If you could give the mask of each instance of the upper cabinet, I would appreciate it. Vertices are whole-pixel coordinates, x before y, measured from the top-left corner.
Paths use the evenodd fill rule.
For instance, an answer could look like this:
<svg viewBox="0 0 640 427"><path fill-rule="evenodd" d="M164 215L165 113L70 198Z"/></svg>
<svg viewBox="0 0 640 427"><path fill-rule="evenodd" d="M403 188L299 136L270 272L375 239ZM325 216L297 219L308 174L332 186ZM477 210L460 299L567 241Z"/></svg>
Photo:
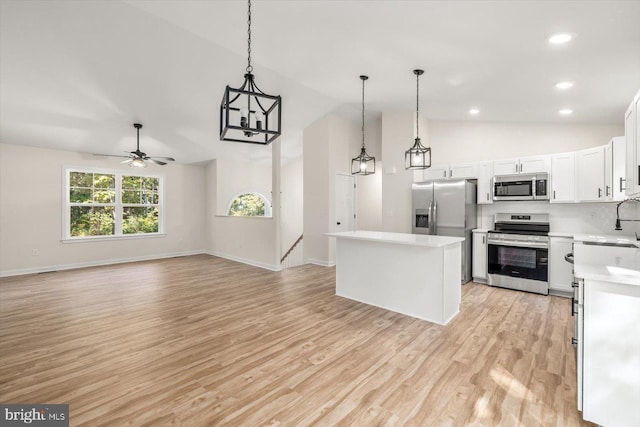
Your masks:
<svg viewBox="0 0 640 427"><path fill-rule="evenodd" d="M477 184L477 204L489 204L493 203L493 199L492 195L493 191L492 187L493 169L493 162L489 161L479 162L477 166L478 179Z"/></svg>
<svg viewBox="0 0 640 427"><path fill-rule="evenodd" d="M605 201L623 201L626 197L624 191L625 173L626 167L625 162L626 156L625 152L626 146L624 137L614 137L605 147Z"/></svg>
<svg viewBox="0 0 640 427"><path fill-rule="evenodd" d="M549 173L551 165L550 156L545 155L543 156L534 156L496 161L494 161L493 167L495 175L508 175L524 173L535 173L544 172Z"/></svg>
<svg viewBox="0 0 640 427"><path fill-rule="evenodd" d="M625 173L626 177L626 196L640 196L640 90L635 96L625 114L625 128L626 150L626 169Z"/></svg>
<svg viewBox="0 0 640 427"><path fill-rule="evenodd" d="M577 189L578 201L585 202L596 202L605 200L605 146L600 146L594 148L582 150L577 152Z"/></svg>
<svg viewBox="0 0 640 427"><path fill-rule="evenodd" d="M414 181L438 180L447 179L478 179L478 174L477 163L472 163L449 164L445 165L435 165L422 171L416 171L414 175Z"/></svg>
<svg viewBox="0 0 640 427"><path fill-rule="evenodd" d="M576 180L575 176L576 172L576 156L574 152L555 154L551 156L551 188L550 203L572 203L576 201Z"/></svg>

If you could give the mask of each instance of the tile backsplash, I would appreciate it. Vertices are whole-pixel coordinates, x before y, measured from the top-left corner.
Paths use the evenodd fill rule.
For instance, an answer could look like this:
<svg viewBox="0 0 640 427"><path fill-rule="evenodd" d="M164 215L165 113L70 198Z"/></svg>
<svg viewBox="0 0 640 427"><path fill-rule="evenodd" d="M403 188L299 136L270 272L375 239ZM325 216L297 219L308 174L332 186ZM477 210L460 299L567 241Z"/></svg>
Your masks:
<svg viewBox="0 0 640 427"><path fill-rule="evenodd" d="M478 205L478 228L493 228L494 213L548 213L550 217L550 228L552 232L581 233L593 233L609 235L633 236L635 231L640 235L640 221L622 221L622 231L615 231L616 210L617 202L603 203L553 204L546 202L499 202L489 205ZM640 220L640 202L627 202L620 207L620 219L635 219Z"/></svg>

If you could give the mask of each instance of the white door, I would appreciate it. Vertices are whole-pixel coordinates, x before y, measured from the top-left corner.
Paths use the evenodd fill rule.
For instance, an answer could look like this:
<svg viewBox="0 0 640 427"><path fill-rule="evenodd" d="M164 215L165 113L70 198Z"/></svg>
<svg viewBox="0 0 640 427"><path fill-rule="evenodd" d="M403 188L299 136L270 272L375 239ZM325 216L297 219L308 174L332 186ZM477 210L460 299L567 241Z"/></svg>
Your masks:
<svg viewBox="0 0 640 427"><path fill-rule="evenodd" d="M334 204L335 222L335 232L348 231L355 231L355 176L343 174L336 174L335 181Z"/></svg>
<svg viewBox="0 0 640 427"><path fill-rule="evenodd" d="M449 167L448 165L435 165L431 167L422 171L423 173L423 181L430 180L437 180L446 179L448 175Z"/></svg>
<svg viewBox="0 0 640 427"><path fill-rule="evenodd" d="M492 195L493 193L492 185L493 171L493 163L489 161L485 162L478 163L477 199L477 204L491 204L493 201Z"/></svg>
<svg viewBox="0 0 640 427"><path fill-rule="evenodd" d="M542 156L534 156L522 158L520 160L520 166L519 173L536 173L541 172L548 173L550 168L550 158L547 154Z"/></svg>
<svg viewBox="0 0 640 427"><path fill-rule="evenodd" d="M506 175L515 174L519 173L519 163L518 159L508 159L506 160L494 161L493 167L495 175Z"/></svg>
<svg viewBox="0 0 640 427"><path fill-rule="evenodd" d="M461 164L451 164L449 168L449 179L478 179L478 163L463 163Z"/></svg>
<svg viewBox="0 0 640 427"><path fill-rule="evenodd" d="M575 202L576 197L575 184L575 152L553 154L551 161L552 169L551 176L552 186L551 203L570 203Z"/></svg>
<svg viewBox="0 0 640 427"><path fill-rule="evenodd" d="M487 232L473 232L472 235L473 245L472 274L474 280L486 282L487 276L487 244L486 240L487 236Z"/></svg>

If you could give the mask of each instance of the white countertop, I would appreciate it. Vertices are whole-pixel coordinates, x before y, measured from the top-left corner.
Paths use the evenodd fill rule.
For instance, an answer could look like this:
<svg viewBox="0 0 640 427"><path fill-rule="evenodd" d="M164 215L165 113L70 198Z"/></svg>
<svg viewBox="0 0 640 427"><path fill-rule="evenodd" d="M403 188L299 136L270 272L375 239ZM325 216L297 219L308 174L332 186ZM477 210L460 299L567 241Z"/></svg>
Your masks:
<svg viewBox="0 0 640 427"><path fill-rule="evenodd" d="M576 277L586 279L599 280L617 283L640 286L640 248L630 248L607 246L578 244L574 244L574 273Z"/></svg>
<svg viewBox="0 0 640 427"><path fill-rule="evenodd" d="M489 231L491 229L487 228L475 228L477 229L473 229L472 232L483 232L485 233Z"/></svg>
<svg viewBox="0 0 640 427"><path fill-rule="evenodd" d="M400 244L427 247L442 247L461 242L466 238L434 235L423 235L403 233L397 233L373 231L357 230L358 231L337 232L324 234L325 236L350 239L371 241L375 242Z"/></svg>
<svg viewBox="0 0 640 427"><path fill-rule="evenodd" d="M640 241L636 241L635 236L619 236L611 235L589 234L575 234L573 239L577 242L584 242L606 244L632 244L636 246L636 247L640 247Z"/></svg>

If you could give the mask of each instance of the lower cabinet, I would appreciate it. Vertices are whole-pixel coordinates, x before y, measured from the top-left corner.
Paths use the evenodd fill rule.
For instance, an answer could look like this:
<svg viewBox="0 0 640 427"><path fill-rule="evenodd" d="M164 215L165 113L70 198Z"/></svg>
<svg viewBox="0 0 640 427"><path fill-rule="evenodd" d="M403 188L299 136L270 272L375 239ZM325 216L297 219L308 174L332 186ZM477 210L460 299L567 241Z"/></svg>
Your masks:
<svg viewBox="0 0 640 427"><path fill-rule="evenodd" d="M565 255L572 252L573 237L554 237L550 237L549 252L549 287L550 291L561 291L558 293L566 293L568 297L573 291L571 284L572 280L572 272L573 266L565 260Z"/></svg>
<svg viewBox="0 0 640 427"><path fill-rule="evenodd" d="M487 231L479 231L473 230L473 243L472 266L472 274L474 282L487 283Z"/></svg>

